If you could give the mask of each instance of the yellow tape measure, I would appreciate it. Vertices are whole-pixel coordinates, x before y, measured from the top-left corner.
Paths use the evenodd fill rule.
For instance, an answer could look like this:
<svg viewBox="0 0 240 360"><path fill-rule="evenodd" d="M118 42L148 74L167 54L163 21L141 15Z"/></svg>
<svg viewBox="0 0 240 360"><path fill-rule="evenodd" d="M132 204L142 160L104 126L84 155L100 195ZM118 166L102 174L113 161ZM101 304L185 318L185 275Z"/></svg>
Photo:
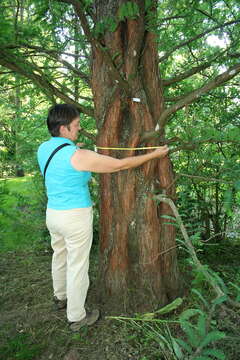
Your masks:
<svg viewBox="0 0 240 360"><path fill-rule="evenodd" d="M157 149L161 147L163 146L158 146L146 147L142 147L130 148L126 148L104 147L96 146L96 149L105 150L135 150L133 151L140 150L156 149Z"/></svg>

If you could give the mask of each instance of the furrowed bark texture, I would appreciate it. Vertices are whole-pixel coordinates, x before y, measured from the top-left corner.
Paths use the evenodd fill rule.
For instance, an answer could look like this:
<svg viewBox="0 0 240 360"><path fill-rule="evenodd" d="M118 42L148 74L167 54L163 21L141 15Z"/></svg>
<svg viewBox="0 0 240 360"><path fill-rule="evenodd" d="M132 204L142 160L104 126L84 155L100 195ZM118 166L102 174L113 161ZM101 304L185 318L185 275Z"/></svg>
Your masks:
<svg viewBox="0 0 240 360"><path fill-rule="evenodd" d="M101 265L100 272L101 276L100 283L102 301L106 304L115 304L114 309L148 310L165 304L178 295L178 274L176 254L175 249L165 251L175 246L175 228L170 225L165 225L166 219L161 218L161 214L172 215L171 209L165 204L158 205L153 199L154 190L165 189L168 196L175 197L172 166L168 157L163 159L151 161L136 169L127 170L112 174L101 174L100 239ZM123 79L128 81L129 85L130 96L121 88L112 73L103 51L95 47L93 51L92 85L95 104L95 115L99 132L98 146L111 147L135 147L139 146L141 134L146 131L154 130L157 122L164 108L161 83L157 61L157 51L155 41L155 35L146 30L144 10L137 19L130 19L120 22L115 32L107 32L101 39L101 43L111 55ZM120 2L115 0L104 0L95 3L99 22L105 16L115 15ZM102 154L118 157L133 156L138 154L131 150L124 152L119 151L103 150ZM139 98L141 102L135 102L132 98ZM145 146L155 145L152 141Z"/></svg>

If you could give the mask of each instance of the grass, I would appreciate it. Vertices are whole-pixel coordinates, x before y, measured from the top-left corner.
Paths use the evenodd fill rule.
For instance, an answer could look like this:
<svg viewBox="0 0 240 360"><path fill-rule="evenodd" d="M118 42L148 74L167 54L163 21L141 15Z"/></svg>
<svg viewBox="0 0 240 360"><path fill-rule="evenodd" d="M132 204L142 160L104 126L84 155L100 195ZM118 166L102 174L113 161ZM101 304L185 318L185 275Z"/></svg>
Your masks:
<svg viewBox="0 0 240 360"><path fill-rule="evenodd" d="M32 176L26 176L24 177L11 178L5 179L1 179L1 181L6 181L7 183L8 190L13 194L13 193L25 195L31 199L30 193L32 192L28 191L32 188L33 184L32 180ZM29 187L30 185L30 189Z"/></svg>
<svg viewBox="0 0 240 360"><path fill-rule="evenodd" d="M41 237L44 235L43 206L41 202L43 198L43 193L38 190L38 186L36 184L36 178L30 176L20 178L16 178L0 180L0 200L1 204L0 217L0 252L4 252L13 250L31 248L38 245L41 241Z"/></svg>

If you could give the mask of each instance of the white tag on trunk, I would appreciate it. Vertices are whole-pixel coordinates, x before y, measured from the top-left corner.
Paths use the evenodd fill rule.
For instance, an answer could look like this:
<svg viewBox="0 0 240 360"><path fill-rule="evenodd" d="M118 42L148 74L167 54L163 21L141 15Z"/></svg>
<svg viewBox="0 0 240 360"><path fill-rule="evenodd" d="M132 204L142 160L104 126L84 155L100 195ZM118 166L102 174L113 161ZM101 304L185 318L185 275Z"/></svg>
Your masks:
<svg viewBox="0 0 240 360"><path fill-rule="evenodd" d="M141 102L140 98L133 98L131 99L135 102Z"/></svg>

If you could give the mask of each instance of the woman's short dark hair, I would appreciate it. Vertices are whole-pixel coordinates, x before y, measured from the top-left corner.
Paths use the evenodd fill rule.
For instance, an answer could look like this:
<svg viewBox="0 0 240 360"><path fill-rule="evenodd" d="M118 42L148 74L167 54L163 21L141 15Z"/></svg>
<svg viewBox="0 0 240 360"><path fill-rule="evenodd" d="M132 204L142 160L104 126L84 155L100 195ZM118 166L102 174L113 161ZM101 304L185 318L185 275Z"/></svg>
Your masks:
<svg viewBox="0 0 240 360"><path fill-rule="evenodd" d="M73 105L69 104L58 104L53 106L49 109L47 120L47 122L48 130L53 137L56 137L60 135L59 130L60 132L60 125L69 126L72 121L78 117L79 117L79 112L77 108Z"/></svg>

